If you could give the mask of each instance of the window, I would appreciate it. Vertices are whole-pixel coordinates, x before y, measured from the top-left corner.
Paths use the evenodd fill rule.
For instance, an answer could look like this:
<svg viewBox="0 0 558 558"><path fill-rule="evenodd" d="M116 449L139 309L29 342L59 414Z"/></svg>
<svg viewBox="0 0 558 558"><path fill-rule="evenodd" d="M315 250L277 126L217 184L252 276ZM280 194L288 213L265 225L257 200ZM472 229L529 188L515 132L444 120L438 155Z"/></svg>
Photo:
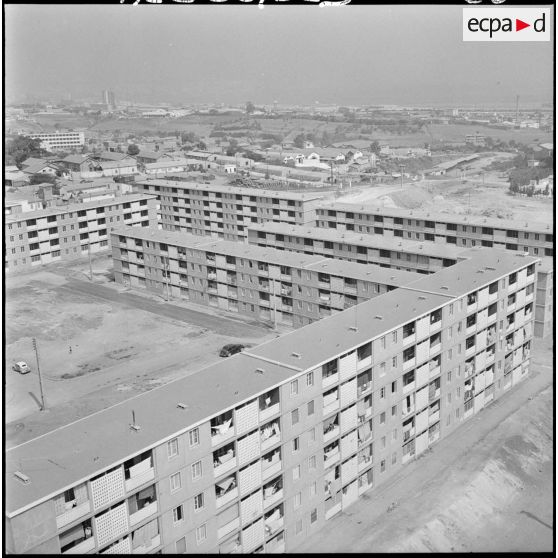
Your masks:
<svg viewBox="0 0 558 558"><path fill-rule="evenodd" d="M206 538L207 534L206 529L206 524L203 524L203 525L197 528L196 531L196 540L198 544L202 543Z"/></svg>
<svg viewBox="0 0 558 558"><path fill-rule="evenodd" d="M311 512L310 516L310 520L311 524L315 523L317 520L317 508L314 508Z"/></svg>
<svg viewBox="0 0 558 558"><path fill-rule="evenodd" d="M181 522L183 519L183 509L182 505L179 506L173 509L173 521L175 524Z"/></svg>
<svg viewBox="0 0 558 558"><path fill-rule="evenodd" d="M199 430L200 429L196 428L190 431L189 432L189 443L190 447L194 447L198 445L199 445Z"/></svg>
<svg viewBox="0 0 558 558"><path fill-rule="evenodd" d="M294 509L296 509L301 506L302 500L302 495L299 491L299 493L295 494L293 501L293 505Z"/></svg>
<svg viewBox="0 0 558 558"><path fill-rule="evenodd" d="M185 537L182 537L182 538L176 541L176 550L177 554L185 554L186 552L186 541Z"/></svg>
<svg viewBox="0 0 558 558"><path fill-rule="evenodd" d="M191 465L192 479L193 481L197 480L201 477L203 472L202 469L202 463L203 462L199 461Z"/></svg>
<svg viewBox="0 0 558 558"><path fill-rule="evenodd" d="M297 424L299 421L299 411L298 409L294 409L291 413L291 423L293 426Z"/></svg>
<svg viewBox="0 0 558 558"><path fill-rule="evenodd" d="M295 466L292 471L293 473L293 480L298 480L300 477L300 465Z"/></svg>
<svg viewBox="0 0 558 558"><path fill-rule="evenodd" d="M392 393L396 393L397 389L397 381L393 381L391 385L391 391Z"/></svg>
<svg viewBox="0 0 558 558"><path fill-rule="evenodd" d="M384 424L386 420L386 416L385 412L382 412L380 415L380 424Z"/></svg>
<svg viewBox="0 0 558 558"><path fill-rule="evenodd" d="M298 380L292 380L290 386L290 391L291 395L297 395L298 393Z"/></svg>
<svg viewBox="0 0 558 558"><path fill-rule="evenodd" d="M316 469L316 456L311 456L309 459L309 465L308 465L310 470Z"/></svg>
<svg viewBox="0 0 558 558"><path fill-rule="evenodd" d="M379 369L379 377L381 377L385 376L386 372L386 363L384 362L380 364Z"/></svg>
<svg viewBox="0 0 558 558"><path fill-rule="evenodd" d="M382 387L380 390L380 399L384 399L385 397L385 387Z"/></svg>
<svg viewBox="0 0 558 558"><path fill-rule="evenodd" d="M200 493L194 497L194 511L198 511L204 507L204 493Z"/></svg>
<svg viewBox="0 0 558 558"><path fill-rule="evenodd" d="M395 357L392 357L392 367L397 367L397 356L393 356Z"/></svg>
<svg viewBox="0 0 558 558"><path fill-rule="evenodd" d="M315 480L310 487L309 493L310 491L310 497L312 497L316 495L317 493L317 483Z"/></svg>
<svg viewBox="0 0 558 558"><path fill-rule="evenodd" d="M386 348L386 338L387 337L383 336L380 341L381 341L381 348L384 349Z"/></svg>
<svg viewBox="0 0 558 558"><path fill-rule="evenodd" d="M302 519L299 520L298 519L295 525L295 534L299 535L302 531L303 525Z"/></svg>
<svg viewBox="0 0 558 558"><path fill-rule="evenodd" d="M385 464L385 459L383 460L381 460L380 466L380 470L381 472L385 472L385 468L386 462Z"/></svg>
<svg viewBox="0 0 558 558"><path fill-rule="evenodd" d="M292 440L292 451L293 453L297 452L300 448L300 437L297 437Z"/></svg>
<svg viewBox="0 0 558 558"><path fill-rule="evenodd" d="M178 455L178 440L179 439L175 438L167 442L167 447L168 457L169 459Z"/></svg>
<svg viewBox="0 0 558 558"><path fill-rule="evenodd" d="M397 406L392 406L391 413L392 416L395 416L397 413Z"/></svg>
<svg viewBox="0 0 558 558"><path fill-rule="evenodd" d="M397 462L397 455L398 454L394 453L392 455L392 461L391 459L392 465L395 465Z"/></svg>
<svg viewBox="0 0 558 558"><path fill-rule="evenodd" d="M452 378L452 373L453 372L449 371L447 373L447 381L450 382L451 382Z"/></svg>
<svg viewBox="0 0 558 558"><path fill-rule="evenodd" d="M175 492L181 488L181 474L182 473L178 472L172 475L171 474L170 480L171 492Z"/></svg>
<svg viewBox="0 0 558 558"><path fill-rule="evenodd" d="M307 412L308 416L310 416L314 414L314 400L311 401L307 403Z"/></svg>
<svg viewBox="0 0 558 558"><path fill-rule="evenodd" d="M314 372L312 371L306 374L306 384L307 386L311 386L314 385Z"/></svg>

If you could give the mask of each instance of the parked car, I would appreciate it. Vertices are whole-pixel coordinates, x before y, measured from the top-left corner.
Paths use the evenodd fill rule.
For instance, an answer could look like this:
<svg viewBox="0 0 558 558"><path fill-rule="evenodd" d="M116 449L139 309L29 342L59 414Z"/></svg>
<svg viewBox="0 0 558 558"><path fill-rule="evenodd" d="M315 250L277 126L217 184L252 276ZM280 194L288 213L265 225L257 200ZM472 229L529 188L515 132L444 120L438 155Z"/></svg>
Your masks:
<svg viewBox="0 0 558 558"><path fill-rule="evenodd" d="M13 366L13 370L20 373L21 374L26 374L30 372L31 370L27 363L23 361L17 361Z"/></svg>
<svg viewBox="0 0 558 558"><path fill-rule="evenodd" d="M219 356L222 357L227 357L233 355L242 351L245 347L245 345L239 344L228 344L224 346L220 349Z"/></svg>

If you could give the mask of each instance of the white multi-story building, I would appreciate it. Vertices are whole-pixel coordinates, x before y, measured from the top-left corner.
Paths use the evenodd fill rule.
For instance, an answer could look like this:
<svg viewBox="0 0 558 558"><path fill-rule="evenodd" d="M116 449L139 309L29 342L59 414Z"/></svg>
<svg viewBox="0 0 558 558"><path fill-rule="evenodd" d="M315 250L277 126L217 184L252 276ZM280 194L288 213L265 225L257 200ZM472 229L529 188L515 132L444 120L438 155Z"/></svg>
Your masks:
<svg viewBox="0 0 558 558"><path fill-rule="evenodd" d="M33 134L32 138L40 140L42 148L48 151L65 151L80 148L85 144L85 137L83 132L76 132L72 131L66 132L57 132Z"/></svg>

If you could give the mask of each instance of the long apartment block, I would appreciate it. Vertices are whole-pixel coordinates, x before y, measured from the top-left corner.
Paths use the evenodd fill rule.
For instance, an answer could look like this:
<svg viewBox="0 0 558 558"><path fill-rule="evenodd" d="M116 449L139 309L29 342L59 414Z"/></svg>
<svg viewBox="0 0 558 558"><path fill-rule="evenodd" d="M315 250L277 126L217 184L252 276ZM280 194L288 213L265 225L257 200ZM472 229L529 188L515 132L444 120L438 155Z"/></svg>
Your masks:
<svg viewBox="0 0 558 558"><path fill-rule="evenodd" d="M278 249L320 255L327 257L363 263L371 263L395 270L406 270L424 274L436 273L444 268L453 266L467 256L469 249L452 245L442 245L431 242L394 238L371 234L348 231L339 231L329 228L295 226L278 223L269 223L264 226L260 225L251 225L248 231L248 242L261 247L272 247ZM539 337L544 337L552 332L553 314L553 258L543 257L540 262L544 265L537 265L537 309L535 333Z"/></svg>
<svg viewBox="0 0 558 558"><path fill-rule="evenodd" d="M47 209L5 216L4 242L5 246L5 271L12 273L26 271L47 263L70 260L109 250L110 229L125 224L135 227L158 227L157 201L154 196L139 194L129 194L123 196L95 201L57 206Z"/></svg>
<svg viewBox="0 0 558 558"><path fill-rule="evenodd" d="M464 250L453 246L439 245L432 243L390 238L352 232L344 232L316 227L287 225L283 223L268 223L264 225L250 225L248 232L248 243L263 247L268 246L283 250L322 255L326 257L358 262L364 264L375 264L387 268L397 269L426 274L454 265L460 258L459 254Z"/></svg>
<svg viewBox="0 0 558 558"><path fill-rule="evenodd" d="M256 223L279 222L314 225L316 218L315 208L323 198L323 194L289 192L237 187L223 185L197 184L191 182L148 179L137 183L139 191L156 195L160 203L161 226L164 230L179 231L200 235L206 235L229 240L246 239L247 225Z"/></svg>
<svg viewBox="0 0 558 558"><path fill-rule="evenodd" d="M238 242L212 239L186 233L125 227L113 230L111 240L115 282L137 288L144 288L159 295L192 302L242 314L261 321L297 327L302 326L421 278L420 274L398 270L388 270L376 265L368 265L255 246Z"/></svg>
<svg viewBox="0 0 558 558"><path fill-rule="evenodd" d="M411 210L379 206L339 203L321 204L316 211L316 226L325 228L402 238L410 240L429 241L441 244L451 244L461 247L483 246L501 248L528 253L537 256L554 257L554 237L552 225L530 221L525 222L470 215L457 215L419 210Z"/></svg>
<svg viewBox="0 0 558 558"><path fill-rule="evenodd" d="M304 327L10 449L5 452L5 540L8 553L188 553L291 552L312 533L327 526L330 519L366 494L374 506L374 490L444 437L460 437L460 426L529 375L536 258L499 250L473 249L469 258L415 283L413 288L402 287Z"/></svg>

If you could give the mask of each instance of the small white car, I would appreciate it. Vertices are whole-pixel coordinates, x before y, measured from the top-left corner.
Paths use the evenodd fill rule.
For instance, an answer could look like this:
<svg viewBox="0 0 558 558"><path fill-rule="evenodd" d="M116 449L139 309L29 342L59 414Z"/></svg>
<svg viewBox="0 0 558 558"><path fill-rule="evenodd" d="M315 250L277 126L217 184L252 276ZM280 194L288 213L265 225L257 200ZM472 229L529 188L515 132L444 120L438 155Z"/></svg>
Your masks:
<svg viewBox="0 0 558 558"><path fill-rule="evenodd" d="M13 370L20 373L21 374L26 374L30 372L31 370L27 363L23 361L19 361L19 362L14 363Z"/></svg>

